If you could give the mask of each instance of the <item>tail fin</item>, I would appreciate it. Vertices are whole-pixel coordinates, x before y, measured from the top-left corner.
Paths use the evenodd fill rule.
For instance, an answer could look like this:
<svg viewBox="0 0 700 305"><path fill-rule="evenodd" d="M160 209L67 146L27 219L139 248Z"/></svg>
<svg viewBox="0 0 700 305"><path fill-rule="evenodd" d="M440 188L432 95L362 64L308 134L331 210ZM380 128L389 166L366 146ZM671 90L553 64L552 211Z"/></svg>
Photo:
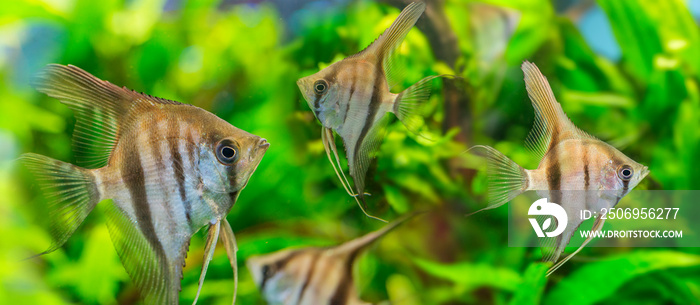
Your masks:
<svg viewBox="0 0 700 305"><path fill-rule="evenodd" d="M53 238L52 245L45 251L32 257L34 257L49 253L61 247L80 225L100 200L100 196L94 181L94 177L89 170L85 169L41 155L31 153L22 155L19 160L34 174L49 202L50 228L50 233Z"/></svg>
<svg viewBox="0 0 700 305"><path fill-rule="evenodd" d="M428 139L432 139L424 133L420 132L420 127L422 124L422 111L427 104L426 103L430 96L432 87L431 82L433 79L441 77L456 77L458 76L446 75L436 75L432 76L429 76L422 79L398 94L394 102L392 111L405 126L409 131Z"/></svg>
<svg viewBox="0 0 700 305"><path fill-rule="evenodd" d="M529 182L526 170L494 148L487 146L478 145L469 149L482 148L487 151L487 174L488 196L488 206L467 215L469 216L481 211L496 208L506 203L527 190Z"/></svg>

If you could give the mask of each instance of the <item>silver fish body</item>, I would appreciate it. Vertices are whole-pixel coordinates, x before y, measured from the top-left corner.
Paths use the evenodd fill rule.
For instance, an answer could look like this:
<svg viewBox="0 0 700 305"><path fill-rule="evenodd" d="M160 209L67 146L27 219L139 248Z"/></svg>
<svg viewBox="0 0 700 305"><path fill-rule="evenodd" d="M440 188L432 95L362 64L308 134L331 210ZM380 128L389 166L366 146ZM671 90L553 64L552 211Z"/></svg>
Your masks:
<svg viewBox="0 0 700 305"><path fill-rule="evenodd" d="M259 290L269 304L288 305L300 305L369 304L358 297L353 278L353 266L356 259L367 247L415 214L411 214L386 225L381 229L334 247L324 248L313 247L294 249L285 249L270 254L248 257L246 264Z"/></svg>
<svg viewBox="0 0 700 305"><path fill-rule="evenodd" d="M479 146L487 150L488 166L489 206L483 209L490 209L503 205L525 191L533 190L541 197L562 206L567 213L568 224L564 232L555 238L543 239L541 245L545 254L545 260L556 262L582 221L578 216L581 210L600 212L602 208L612 208L641 181L649 172L648 168L636 162L608 144L578 129L568 118L555 98L546 79L534 64L525 61L522 67L525 74L526 87L534 108L536 117L533 130L527 140L528 146L538 154L541 158L538 168L533 170L524 169L495 149L487 146ZM549 270L548 275L553 272L585 246L590 241L589 237L576 251L558 262ZM599 217L593 225L592 231L600 230L605 220Z"/></svg>
<svg viewBox="0 0 700 305"><path fill-rule="evenodd" d="M111 199L113 203L107 210L107 223L114 245L125 268L139 289L146 304L177 304L185 258L192 235L205 226L210 226L200 287L220 231L232 265L235 269L235 238L225 217L257 167L269 145L266 140L235 127L205 110L192 106L137 93L101 80L74 66L50 65L38 75L34 84L37 90L60 100L76 113L77 122L74 134L74 146L80 167L35 154L23 154L22 161L35 173L52 202L51 206L53 245L42 254L51 252L65 243L99 201Z"/></svg>
<svg viewBox="0 0 700 305"><path fill-rule="evenodd" d="M401 43L426 8L424 3L415 2L408 5L390 27L366 49L331 65L312 75L301 78L297 82L302 94L322 126L322 139L329 159L337 175L346 191L355 198L366 215L376 219L365 211L365 177L370 163L379 147L388 113L394 113L408 129L415 132L418 125L416 119L423 104L430 96L430 82L439 76L426 77L400 93L393 93L389 90L397 83L391 59L394 51ZM333 132L337 133L343 141L348 162L348 168L355 185L354 192L342 169L338 155Z"/></svg>

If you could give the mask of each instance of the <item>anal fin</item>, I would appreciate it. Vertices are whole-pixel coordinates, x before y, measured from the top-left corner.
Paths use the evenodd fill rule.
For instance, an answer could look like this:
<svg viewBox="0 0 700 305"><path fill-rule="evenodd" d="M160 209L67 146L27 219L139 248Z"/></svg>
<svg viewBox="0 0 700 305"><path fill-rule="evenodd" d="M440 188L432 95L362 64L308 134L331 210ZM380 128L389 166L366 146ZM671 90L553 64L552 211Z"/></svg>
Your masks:
<svg viewBox="0 0 700 305"><path fill-rule="evenodd" d="M333 167L333 168L347 193L355 199L364 214L368 217L384 222L386 221L378 217L371 215L366 212L366 204L364 198L365 195L371 195L362 191L361 195L352 192L352 188L349 181L341 167L340 160L335 143L333 132L331 129L323 127L322 130L322 139L327 156ZM336 159L334 160L331 155L331 150Z"/></svg>
<svg viewBox="0 0 700 305"><path fill-rule="evenodd" d="M155 245L138 229L138 224L116 205L112 204L107 210L107 225L114 245L124 267L140 292L145 304L178 304L179 281L181 277L184 256L171 262L162 250ZM186 241L182 248L189 246Z"/></svg>
<svg viewBox="0 0 700 305"><path fill-rule="evenodd" d="M555 264L547 271L546 276L548 277L569 260L579 252L593 239L594 233L601 230L606 219L602 217L598 217L595 221L593 225L591 230L591 234L586 238L579 248L559 261Z"/></svg>

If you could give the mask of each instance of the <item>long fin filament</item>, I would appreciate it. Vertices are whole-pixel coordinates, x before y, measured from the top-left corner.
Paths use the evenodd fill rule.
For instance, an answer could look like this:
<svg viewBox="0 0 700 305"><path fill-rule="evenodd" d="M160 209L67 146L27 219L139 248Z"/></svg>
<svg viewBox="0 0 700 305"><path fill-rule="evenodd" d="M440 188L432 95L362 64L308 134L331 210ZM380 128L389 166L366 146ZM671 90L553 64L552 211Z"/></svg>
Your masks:
<svg viewBox="0 0 700 305"><path fill-rule="evenodd" d="M601 230L606 219L599 217L595 222L591 230L591 233L581 245L579 248L555 264L547 271L546 276L548 277L569 260L584 248L592 239L594 235L593 233Z"/></svg>
<svg viewBox="0 0 700 305"><path fill-rule="evenodd" d="M215 223L210 225L206 245L204 251L203 265L198 284L198 289L194 300L193 305L196 305L205 278L209 263L212 260L218 238L220 232L221 222L220 220Z"/></svg>
<svg viewBox="0 0 700 305"><path fill-rule="evenodd" d="M351 190L350 184L342 169L339 157L337 152L337 148L335 144L333 133L331 129L323 127L322 130L322 140L329 160L332 165L335 172L344 188L349 195L353 197L358 195L354 193ZM334 161L331 155L332 150L335 157Z"/></svg>
<svg viewBox="0 0 700 305"><path fill-rule="evenodd" d="M222 241L227 252L227 255L233 271L234 282L233 299L232 304L235 305L236 298L237 294L238 282L237 252L238 251L237 244L234 234L228 221L224 217L221 231L221 235Z"/></svg>

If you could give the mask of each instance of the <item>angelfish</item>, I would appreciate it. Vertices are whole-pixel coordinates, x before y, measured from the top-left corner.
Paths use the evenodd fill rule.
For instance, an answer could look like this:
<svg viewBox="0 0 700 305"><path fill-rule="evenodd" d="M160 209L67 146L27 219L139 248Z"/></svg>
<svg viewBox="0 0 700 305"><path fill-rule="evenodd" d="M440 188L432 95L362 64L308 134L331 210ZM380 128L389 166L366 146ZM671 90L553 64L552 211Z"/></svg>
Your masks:
<svg viewBox="0 0 700 305"><path fill-rule="evenodd" d="M484 146L476 146L486 149L488 166L487 172L489 205L482 210L495 208L508 202L525 191L534 190L541 198L547 198L549 202L561 205L566 212L568 224L563 233L555 238L546 239L541 244L546 261L556 262L582 221L578 215L581 210L595 211L599 216L602 208L612 208L641 181L649 172L648 168L634 161L612 146L592 136L576 127L565 114L561 106L556 100L546 78L533 63L526 62L521 66L525 76L526 89L535 111L535 121L533 129L526 141L529 147L540 156L541 160L537 169L529 170L523 168L492 147ZM582 249L591 240L589 236L577 250L552 266L547 274L548 276ZM590 231L597 231L602 228L605 218L597 217ZM551 250L548 254L543 250Z"/></svg>
<svg viewBox="0 0 700 305"><path fill-rule="evenodd" d="M107 212L107 223L111 238L125 269L137 287L146 304L178 304L181 278L190 240L194 233L203 227L209 228L199 286L200 290L220 234L236 278L236 243L226 216L260 162L269 145L265 139L237 128L201 108L135 92L101 80L77 67L51 64L39 73L33 84L37 90L59 100L74 111L77 119L73 140L77 160L81 167L32 153L22 155L20 159L35 175L50 202L49 208L51 234L54 240L49 249L39 255L50 253L63 245L100 201L111 199Z"/></svg>
<svg viewBox="0 0 700 305"><path fill-rule="evenodd" d="M371 304L361 300L358 296L353 278L353 266L356 258L371 244L417 213L412 213L384 226L383 228L337 246L324 248L312 247L292 249L285 249L265 255L249 257L246 262L248 268L258 289L269 304L298 305L307 304L322 305L345 304L349 305L360 304Z"/></svg>
<svg viewBox="0 0 700 305"><path fill-rule="evenodd" d="M312 75L299 79L297 83L306 101L322 125L322 140L329 159L337 175L348 194L354 197L362 210L367 216L377 219L366 212L364 195L365 177L370 162L379 147L388 112L394 113L410 131L416 132L419 126L418 111L430 95L431 80L444 75L426 77L398 94L389 91L398 82L392 60L393 51L398 47L425 9L425 3L415 2L408 5L389 28L364 50L331 65ZM333 131L343 139L350 175L354 179L356 193L353 192L340 164ZM331 156L331 151L335 157L335 162Z"/></svg>

